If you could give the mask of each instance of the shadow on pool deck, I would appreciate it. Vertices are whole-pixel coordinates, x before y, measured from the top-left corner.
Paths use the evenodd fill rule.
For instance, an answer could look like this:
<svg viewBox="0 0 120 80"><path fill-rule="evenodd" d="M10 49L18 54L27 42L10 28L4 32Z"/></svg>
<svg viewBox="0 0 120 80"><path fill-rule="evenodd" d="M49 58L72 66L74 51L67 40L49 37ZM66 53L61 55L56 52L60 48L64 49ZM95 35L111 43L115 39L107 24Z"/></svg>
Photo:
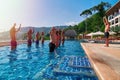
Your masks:
<svg viewBox="0 0 120 80"><path fill-rule="evenodd" d="M110 47L104 47L104 44L88 43L81 43L81 44L87 55L92 65L92 66L97 74L99 79L102 80L120 80L120 44L110 44Z"/></svg>

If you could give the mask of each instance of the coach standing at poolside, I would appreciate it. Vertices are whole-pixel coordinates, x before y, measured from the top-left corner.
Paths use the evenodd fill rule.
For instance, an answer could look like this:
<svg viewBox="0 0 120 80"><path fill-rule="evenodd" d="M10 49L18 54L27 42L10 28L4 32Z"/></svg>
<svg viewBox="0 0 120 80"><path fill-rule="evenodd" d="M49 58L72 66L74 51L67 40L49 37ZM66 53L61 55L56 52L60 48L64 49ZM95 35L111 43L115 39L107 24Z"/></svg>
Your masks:
<svg viewBox="0 0 120 80"><path fill-rule="evenodd" d="M105 16L104 18L103 16L103 20L105 27L105 31L104 35L105 33L105 39L106 37L105 42L105 47L109 47L109 36L110 24Z"/></svg>
<svg viewBox="0 0 120 80"><path fill-rule="evenodd" d="M10 30L10 34L11 42L11 50L16 50L17 45L16 38L16 34L20 29L21 27L21 23L18 29L16 30L15 28L16 24L15 22L13 26Z"/></svg>

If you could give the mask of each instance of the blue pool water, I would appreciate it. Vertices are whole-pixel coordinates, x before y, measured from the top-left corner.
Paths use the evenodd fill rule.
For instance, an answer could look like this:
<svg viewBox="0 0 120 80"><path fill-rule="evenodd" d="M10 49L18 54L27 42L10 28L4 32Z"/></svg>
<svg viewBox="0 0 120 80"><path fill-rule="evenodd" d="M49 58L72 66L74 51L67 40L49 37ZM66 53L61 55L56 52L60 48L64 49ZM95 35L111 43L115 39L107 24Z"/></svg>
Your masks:
<svg viewBox="0 0 120 80"><path fill-rule="evenodd" d="M84 51L81 46L79 41L73 40L75 41L65 41L65 42L64 46L60 46L55 52L56 53L49 53L49 46L48 48L49 41L45 41L44 45L39 44L39 48L36 48L35 43L33 43L31 49L28 49L26 44L22 44L17 46L17 51L13 52L10 52L10 46L8 46L0 47L0 80L98 80L98 79L95 74L95 73L91 67L91 66L88 59L85 54Z"/></svg>

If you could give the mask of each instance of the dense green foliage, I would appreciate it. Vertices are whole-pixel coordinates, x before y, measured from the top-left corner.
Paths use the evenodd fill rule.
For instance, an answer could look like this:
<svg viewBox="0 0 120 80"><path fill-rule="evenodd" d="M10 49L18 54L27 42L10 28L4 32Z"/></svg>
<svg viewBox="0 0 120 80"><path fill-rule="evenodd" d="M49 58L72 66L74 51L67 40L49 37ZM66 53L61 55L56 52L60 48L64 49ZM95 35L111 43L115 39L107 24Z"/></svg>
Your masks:
<svg viewBox="0 0 120 80"><path fill-rule="evenodd" d="M86 33L98 31L104 31L104 26L105 28L103 21L103 16L105 16L105 14L106 10L110 8L110 4L106 2L101 2L101 3L97 5L92 7L92 8L85 10L82 12L81 12L80 16L84 16L86 19L78 24L79 25L70 26L64 30L73 29L78 33L76 34L85 33Z"/></svg>
<svg viewBox="0 0 120 80"><path fill-rule="evenodd" d="M120 38L120 26L115 26L117 27L111 27L111 31L115 32L117 37L118 35Z"/></svg>

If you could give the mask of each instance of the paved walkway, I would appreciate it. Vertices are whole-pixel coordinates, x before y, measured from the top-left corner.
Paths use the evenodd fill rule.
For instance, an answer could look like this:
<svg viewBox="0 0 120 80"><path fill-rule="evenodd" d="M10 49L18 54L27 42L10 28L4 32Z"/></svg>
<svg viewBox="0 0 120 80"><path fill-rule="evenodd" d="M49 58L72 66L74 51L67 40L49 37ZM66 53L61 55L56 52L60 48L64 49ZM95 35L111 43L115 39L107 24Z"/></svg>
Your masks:
<svg viewBox="0 0 120 80"><path fill-rule="evenodd" d="M110 44L110 47L104 47L104 44L88 43L81 43L81 44L85 51L91 63L93 68L94 68L95 71L98 76L99 79L102 80L120 80L120 44Z"/></svg>

